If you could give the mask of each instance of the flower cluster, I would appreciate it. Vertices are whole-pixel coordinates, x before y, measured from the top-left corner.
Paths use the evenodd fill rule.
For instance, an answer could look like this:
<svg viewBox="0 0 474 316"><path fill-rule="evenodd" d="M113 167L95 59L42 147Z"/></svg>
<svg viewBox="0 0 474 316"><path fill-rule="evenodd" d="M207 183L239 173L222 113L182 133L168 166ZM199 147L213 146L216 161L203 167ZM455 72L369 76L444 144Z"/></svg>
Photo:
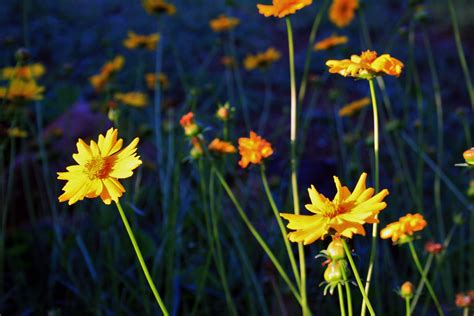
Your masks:
<svg viewBox="0 0 474 316"><path fill-rule="evenodd" d="M427 225L426 221L422 215L418 213L414 214L409 213L404 216L400 217L398 221L388 224L385 228L381 230L380 235L382 239L386 239L391 238L393 243L404 243L412 239L410 238L415 232L423 230Z"/></svg>

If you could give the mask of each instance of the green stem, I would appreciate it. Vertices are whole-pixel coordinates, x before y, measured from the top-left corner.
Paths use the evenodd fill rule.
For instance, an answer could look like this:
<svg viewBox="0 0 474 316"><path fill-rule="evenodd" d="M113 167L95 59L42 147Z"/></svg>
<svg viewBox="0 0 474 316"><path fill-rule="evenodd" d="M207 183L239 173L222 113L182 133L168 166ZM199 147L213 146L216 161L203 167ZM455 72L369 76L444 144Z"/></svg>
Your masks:
<svg viewBox="0 0 474 316"><path fill-rule="evenodd" d="M268 199L281 232L282 238L284 241L285 245L288 255L293 271L297 285L300 286L300 277L295 258L289 241L287 237L287 232L283 222L279 214L279 212L269 187L265 171L265 166L262 162L261 167L261 176L264 188Z"/></svg>
<svg viewBox="0 0 474 316"><path fill-rule="evenodd" d="M466 306L463 310L463 316L468 316L469 312L469 308L467 307Z"/></svg>
<svg viewBox="0 0 474 316"><path fill-rule="evenodd" d="M125 214L119 201L116 201L116 205L117 207L124 225L131 241L136 254L142 269L150 287L160 308L162 312L165 316L170 316L159 294L151 277L138 245L135 238L134 234L130 226Z"/></svg>
<svg viewBox="0 0 474 316"><path fill-rule="evenodd" d="M409 241L408 243L411 254L415 263L417 269L420 274L422 279L426 285L427 288L434 302L439 315L443 316L444 314L441 307L437 297L422 267L415 249L412 241Z"/></svg>
<svg viewBox="0 0 474 316"><path fill-rule="evenodd" d="M345 240L341 238L344 247L345 253L347 257L358 286L361 293L363 297L363 301L367 307L369 311L370 315L375 316L375 313L367 295L365 291L356 266L353 260L351 252Z"/></svg>
<svg viewBox="0 0 474 316"><path fill-rule="evenodd" d="M410 299L411 298L407 297L405 299L406 312L406 316L410 316L411 314L410 303Z"/></svg>
<svg viewBox="0 0 474 316"><path fill-rule="evenodd" d="M339 303L341 316L345 316L346 315L345 310L344 303L344 299L342 287L340 283L338 283L337 286L339 299Z"/></svg>
<svg viewBox="0 0 474 316"><path fill-rule="evenodd" d="M351 294L350 283L348 279L347 274L345 269L341 269L345 286L346 292L347 303L348 309L348 316L352 316L353 315L352 302L352 298Z"/></svg>

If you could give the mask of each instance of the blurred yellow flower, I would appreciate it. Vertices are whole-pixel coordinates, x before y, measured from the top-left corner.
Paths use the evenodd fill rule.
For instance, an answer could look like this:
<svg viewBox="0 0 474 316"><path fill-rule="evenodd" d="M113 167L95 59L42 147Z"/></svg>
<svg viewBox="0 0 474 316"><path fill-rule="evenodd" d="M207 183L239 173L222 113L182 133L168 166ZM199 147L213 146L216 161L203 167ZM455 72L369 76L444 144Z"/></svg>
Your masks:
<svg viewBox="0 0 474 316"><path fill-rule="evenodd" d="M99 73L90 77L89 80L91 84L98 93L103 90L105 86L109 81L110 77L122 69L124 65L125 61L124 56L118 55L113 59L105 63L102 67Z"/></svg>
<svg viewBox="0 0 474 316"><path fill-rule="evenodd" d="M232 17L229 17L225 15L220 15L219 17L210 21L209 24L211 28L214 32L221 32L230 31L234 29L240 22L240 20L236 18Z"/></svg>
<svg viewBox="0 0 474 316"><path fill-rule="evenodd" d="M145 75L145 79L148 89L153 90L155 90L156 83L157 77L155 73L146 73ZM169 80L166 74L162 73L161 72L158 76L160 87L163 91L169 87Z"/></svg>
<svg viewBox="0 0 474 316"><path fill-rule="evenodd" d="M160 35L158 33L154 33L149 35L141 35L131 31L128 32L128 36L123 42L124 46L129 49L133 49L142 48L149 50L154 50L156 47L160 39Z"/></svg>
<svg viewBox="0 0 474 316"><path fill-rule="evenodd" d="M172 4L165 2L167 1L161 0L143 0L143 5L147 13L152 14L160 14L165 13L169 15L174 15L176 12L176 7Z"/></svg>
<svg viewBox="0 0 474 316"><path fill-rule="evenodd" d="M148 105L148 99L147 95L141 92L135 91L131 92L123 93L117 93L114 95L114 99L119 102L123 103L125 105L136 107L144 107Z"/></svg>
<svg viewBox="0 0 474 316"><path fill-rule="evenodd" d="M289 221L287 227L294 230L288 234L288 239L293 242L302 242L306 245L314 242L319 239L324 239L326 235L333 231L337 234L348 238L352 238L353 234L358 234L365 235L364 223L377 223L376 215L381 211L386 208L387 204L383 200L389 193L386 188L374 196L374 188L366 188L366 182L367 174L363 173L360 177L352 193L349 190L346 186L342 186L338 177L334 177L337 192L332 201L321 194L312 186L308 190L311 201L311 204L306 204L305 208L316 215L302 215L282 213L280 215Z"/></svg>
<svg viewBox="0 0 474 316"><path fill-rule="evenodd" d="M27 131L24 130L17 127L12 127L7 130L7 135L12 138L26 138L28 135Z"/></svg>
<svg viewBox="0 0 474 316"><path fill-rule="evenodd" d="M105 136L99 135L98 142L91 140L90 145L88 145L80 138L77 143L77 153L73 154L73 158L78 164L67 167L67 172L58 172L58 179L68 181L63 188L64 193L59 198L60 203L67 201L71 205L85 198L93 198L100 197L105 204L110 204L112 200L116 203L126 190L118 180L133 176L133 170L142 164L140 157L136 154L139 138L135 138L128 146L122 149L123 143L123 139L117 139L118 134L118 130L112 128L107 131Z"/></svg>
<svg viewBox="0 0 474 316"><path fill-rule="evenodd" d="M263 69L269 67L273 63L280 59L281 55L279 51L272 47L270 47L264 52L258 53L255 55L247 55L244 61L244 65L245 69L249 71L253 70L257 68Z"/></svg>
<svg viewBox="0 0 474 316"><path fill-rule="evenodd" d="M218 153L223 154L231 154L236 152L236 148L235 147L232 143L220 140L219 138L215 138L208 146L209 151Z"/></svg>
<svg viewBox="0 0 474 316"><path fill-rule="evenodd" d="M338 45L344 44L348 42L348 37L346 36L342 36L332 35L318 42L313 46L316 51L325 50L329 49Z"/></svg>
<svg viewBox="0 0 474 316"><path fill-rule="evenodd" d="M329 17L330 21L340 28L342 28L350 24L354 17L355 11L359 5L358 0L333 0L329 10Z"/></svg>
<svg viewBox="0 0 474 316"><path fill-rule="evenodd" d="M401 244L402 243L408 240L410 236L412 236L414 232L423 230L427 225L427 223L421 214L418 213L414 214L409 213L404 216L400 217L398 221L388 224L385 228L381 230L380 235L382 239L386 239L391 238L393 243L395 243L400 240Z"/></svg>
<svg viewBox="0 0 474 316"><path fill-rule="evenodd" d="M43 99L43 93L45 89L43 86L38 86L36 82L33 80L26 81L21 79L12 79L8 87L0 87L0 98L5 98L11 101L28 101L39 100Z"/></svg>
<svg viewBox="0 0 474 316"><path fill-rule="evenodd" d="M364 97L364 98L354 101L346 105L340 109L338 113L340 117L349 116L353 115L355 113L361 109L367 106L371 103L371 99L368 97Z"/></svg>
<svg viewBox="0 0 474 316"><path fill-rule="evenodd" d="M343 76L349 76L357 78L370 79L379 75L385 74L398 77L401 73L404 66L402 62L397 59L392 57L388 54L384 54L377 58L377 53L373 51L368 50L358 55L352 55L351 59L337 60L329 60L325 63L329 68L329 73L337 73Z"/></svg>
<svg viewBox="0 0 474 316"><path fill-rule="evenodd" d="M297 11L307 6L312 4L312 0L273 0L271 5L256 4L260 14L262 14L266 17L274 16L280 18L282 18L288 15L293 14Z"/></svg>
<svg viewBox="0 0 474 316"><path fill-rule="evenodd" d="M264 158L270 157L273 153L272 145L267 141L261 137L256 134L255 132L251 131L249 138L242 137L238 139L239 148L239 152L241 156L241 161L240 159L239 164L242 168L246 168L250 163L255 164L260 164Z"/></svg>
<svg viewBox="0 0 474 316"><path fill-rule="evenodd" d="M6 67L1 70L1 78L5 80L19 79L28 80L37 79L45 74L45 68L41 63L37 63L18 67Z"/></svg>

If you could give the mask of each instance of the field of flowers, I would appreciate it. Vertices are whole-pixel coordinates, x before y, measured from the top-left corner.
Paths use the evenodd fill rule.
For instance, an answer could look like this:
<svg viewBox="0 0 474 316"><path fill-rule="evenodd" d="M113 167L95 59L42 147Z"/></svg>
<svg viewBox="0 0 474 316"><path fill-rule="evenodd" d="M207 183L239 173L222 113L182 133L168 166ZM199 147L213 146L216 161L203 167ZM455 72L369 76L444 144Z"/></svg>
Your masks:
<svg viewBox="0 0 474 316"><path fill-rule="evenodd" d="M474 3L470 0L96 0L3 0L0 9L0 315L348 315L474 315L474 160L473 133L474 90L472 79L474 44Z"/></svg>

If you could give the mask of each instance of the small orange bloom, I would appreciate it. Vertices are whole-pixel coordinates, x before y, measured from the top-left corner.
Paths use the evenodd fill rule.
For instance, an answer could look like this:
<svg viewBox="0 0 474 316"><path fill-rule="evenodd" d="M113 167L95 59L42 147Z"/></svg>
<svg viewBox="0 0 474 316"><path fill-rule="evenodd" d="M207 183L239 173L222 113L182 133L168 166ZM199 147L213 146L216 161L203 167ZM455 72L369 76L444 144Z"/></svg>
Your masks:
<svg viewBox="0 0 474 316"><path fill-rule="evenodd" d="M471 307L474 303L474 295L473 291L470 291L466 293L460 293L456 294L455 301L455 305L460 308L467 308Z"/></svg>
<svg viewBox="0 0 474 316"><path fill-rule="evenodd" d="M238 139L239 148L239 152L241 156L241 161L240 159L239 164L242 168L246 168L250 163L255 164L260 164L264 158L270 157L273 153L273 150L270 143L261 137L256 134L255 132L251 131L249 138L242 137Z"/></svg>
<svg viewBox="0 0 474 316"><path fill-rule="evenodd" d="M220 140L219 138L215 138L208 146L209 151L218 153L223 154L231 154L236 152L236 148L235 147L232 143Z"/></svg>
<svg viewBox="0 0 474 316"><path fill-rule="evenodd" d="M155 73L146 73L145 75L145 79L148 89L153 90L155 90L156 83L157 77ZM166 74L162 73L161 72L158 76L159 83L161 89L166 90L169 86L169 80Z"/></svg>
<svg viewBox="0 0 474 316"><path fill-rule="evenodd" d="M157 14L165 13L169 15L174 15L176 12L176 7L172 4L167 3L163 0L143 0L143 5L148 14Z"/></svg>
<svg viewBox="0 0 474 316"><path fill-rule="evenodd" d="M326 38L318 42L313 46L316 51L325 50L329 49L338 45L344 44L348 42L348 37L346 36L341 36L333 35L331 36Z"/></svg>
<svg viewBox="0 0 474 316"><path fill-rule="evenodd" d="M273 63L280 59L281 55L279 51L272 47L270 47L264 52L258 53L255 55L247 55L244 61L244 66L247 71L253 70L257 68L264 69L268 67Z"/></svg>
<svg viewBox="0 0 474 316"><path fill-rule="evenodd" d="M400 295L404 298L409 298L413 297L414 291L414 287L412 283L407 281L403 283L400 289Z"/></svg>
<svg viewBox="0 0 474 316"><path fill-rule="evenodd" d="M221 32L230 31L234 29L240 22L240 20L236 18L227 16L222 14L217 18L210 21L209 24L211 28L214 32Z"/></svg>
<svg viewBox="0 0 474 316"><path fill-rule="evenodd" d="M354 17L355 11L359 7L358 0L333 0L332 4L329 10L329 17L330 21L340 28L342 28L350 24Z"/></svg>
<svg viewBox="0 0 474 316"><path fill-rule="evenodd" d="M369 105L371 101L370 97L366 97L352 102L346 105L339 110L338 114L340 117L349 116L353 115L355 113L361 109Z"/></svg>
<svg viewBox="0 0 474 316"><path fill-rule="evenodd" d="M433 254L438 254L442 252L444 247L443 246L442 244L433 242L434 241L429 241L425 244L425 248L426 252Z"/></svg>
<svg viewBox="0 0 474 316"><path fill-rule="evenodd" d="M414 214L409 213L399 218L399 221L388 224L385 228L381 230L380 235L382 239L386 239L391 238L394 243L397 243L398 239L402 243L408 240L409 237L413 235L414 232L423 230L427 225L427 223L421 214L418 213Z"/></svg>
<svg viewBox="0 0 474 316"><path fill-rule="evenodd" d="M157 33L152 34L148 35L140 35L132 31L128 31L128 38L126 38L123 42L124 46L129 49L144 48L148 50L154 50L156 47L160 39L160 35Z"/></svg>
<svg viewBox="0 0 474 316"><path fill-rule="evenodd" d="M293 14L304 7L312 4L312 0L273 0L271 5L256 4L260 14L262 14L266 17L274 16L280 18L282 18L288 15Z"/></svg>
<svg viewBox="0 0 474 316"><path fill-rule="evenodd" d="M204 151L202 146L201 141L198 137L192 137L191 140L192 148L190 152L190 156L194 159L198 159L199 158L203 155Z"/></svg>
<svg viewBox="0 0 474 316"><path fill-rule="evenodd" d="M463 153L463 156L465 160L468 165L474 165L474 147L471 148L467 150Z"/></svg>
<svg viewBox="0 0 474 316"><path fill-rule="evenodd" d="M198 134L199 132L199 128L195 122L194 121L194 113L192 112L188 112L188 113L182 116L180 120L180 124L183 128L186 136L194 136Z"/></svg>

